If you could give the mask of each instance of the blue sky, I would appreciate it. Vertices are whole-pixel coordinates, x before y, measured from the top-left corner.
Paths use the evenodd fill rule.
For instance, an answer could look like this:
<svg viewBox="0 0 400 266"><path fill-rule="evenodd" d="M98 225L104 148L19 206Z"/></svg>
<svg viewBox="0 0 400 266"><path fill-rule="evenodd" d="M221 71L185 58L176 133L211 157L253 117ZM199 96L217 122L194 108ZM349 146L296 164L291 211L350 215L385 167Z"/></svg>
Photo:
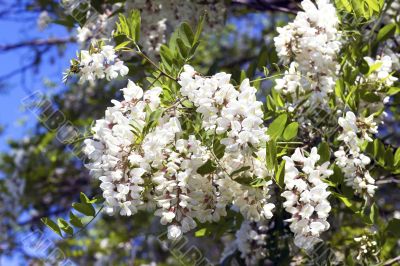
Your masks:
<svg viewBox="0 0 400 266"><path fill-rule="evenodd" d="M5 87L0 93L0 125L5 126L5 131L0 136L0 151L7 150L7 140L25 137L29 125L33 125L33 117L21 110L21 100L28 95L29 91L44 90L44 80L49 80L60 86L64 86L61 81L62 77L62 72L68 67L69 59L75 56L76 46L69 44L64 56L60 57L55 49L45 56L43 63L38 69L38 72L27 71L24 76L17 75L7 80ZM69 36L64 27L54 25L42 32L37 29L35 20L31 22L5 21L0 21L0 45L16 43L25 40L39 39L51 37ZM11 72L22 67L29 63L32 56L32 52L31 48L24 48L0 54L0 76L6 75ZM49 62L54 58L53 64Z"/></svg>
<svg viewBox="0 0 400 266"><path fill-rule="evenodd" d="M28 95L30 91L34 91L39 90L49 92L43 84L46 79L58 84L60 89L64 86L61 81L62 77L62 72L68 67L70 58L74 57L77 48L75 45L69 44L63 56L58 55L58 51L54 49L44 57L44 60L36 72L29 70L24 76L20 75L16 75L6 81L5 85L0 91L0 125L5 127L4 131L0 136L0 151L5 151L9 149L7 143L8 139L20 139L29 134L29 128L36 122L34 117L28 113L23 111L21 107L21 100ZM0 45L17 43L25 40L42 39L53 37L65 37L69 34L64 27L54 25L42 32L39 31L36 26L36 21L8 21L0 20ZM23 48L25 49L12 50L6 53L0 53L0 77L7 75L17 69L28 64L32 57L32 52L31 48ZM0 258L0 265L17 265L22 263L16 255L11 258Z"/></svg>

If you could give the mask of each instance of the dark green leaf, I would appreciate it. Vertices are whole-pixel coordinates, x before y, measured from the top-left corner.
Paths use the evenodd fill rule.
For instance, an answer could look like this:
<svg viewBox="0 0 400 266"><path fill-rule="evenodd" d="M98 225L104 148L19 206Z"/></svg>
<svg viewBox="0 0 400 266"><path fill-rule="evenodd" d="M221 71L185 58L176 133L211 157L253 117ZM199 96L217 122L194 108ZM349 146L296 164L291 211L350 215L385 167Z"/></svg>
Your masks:
<svg viewBox="0 0 400 266"><path fill-rule="evenodd" d="M74 209L83 214L87 216L93 216L95 215L95 211L94 207L90 204L84 203L73 203L72 205Z"/></svg>
<svg viewBox="0 0 400 266"><path fill-rule="evenodd" d="M74 213L70 212L69 215L70 220L69 221L72 225L76 227L81 228L84 226L80 218L75 215Z"/></svg>
<svg viewBox="0 0 400 266"><path fill-rule="evenodd" d="M53 231L58 234L58 235L62 237L62 235L61 231L59 227L55 222L50 219L46 217L45 218L41 218L41 221L48 227Z"/></svg>
<svg viewBox="0 0 400 266"><path fill-rule="evenodd" d="M321 142L318 148L318 153L320 156L319 164L321 164L330 160L330 151L329 144L326 142Z"/></svg>
<svg viewBox="0 0 400 266"><path fill-rule="evenodd" d="M63 219L62 218L58 218L57 221L59 228L65 232L70 235L73 235L73 229L68 222L67 222Z"/></svg>
<svg viewBox="0 0 400 266"><path fill-rule="evenodd" d="M231 177L233 177L238 174L245 171L249 170L251 167L249 166L246 166L242 167L240 169L236 170L231 173Z"/></svg>
<svg viewBox="0 0 400 266"><path fill-rule="evenodd" d="M211 160L209 160L197 169L197 173L201 175L205 175L214 172L216 170L216 166L214 164Z"/></svg>

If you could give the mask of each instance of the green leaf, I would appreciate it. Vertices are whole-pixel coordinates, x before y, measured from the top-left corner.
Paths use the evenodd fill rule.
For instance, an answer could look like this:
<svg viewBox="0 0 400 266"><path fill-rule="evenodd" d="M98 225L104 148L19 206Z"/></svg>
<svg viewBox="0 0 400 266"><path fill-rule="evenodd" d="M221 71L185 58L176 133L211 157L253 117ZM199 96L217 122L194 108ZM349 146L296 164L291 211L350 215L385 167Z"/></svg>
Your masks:
<svg viewBox="0 0 400 266"><path fill-rule="evenodd" d="M350 199L345 196L335 192L331 192L332 196L333 195L340 200L349 208L354 212L357 212L358 211L357 207L353 205L353 204L350 200Z"/></svg>
<svg viewBox="0 0 400 266"><path fill-rule="evenodd" d="M400 148L397 148L397 149L394 156L394 165L395 167L400 165Z"/></svg>
<svg viewBox="0 0 400 266"><path fill-rule="evenodd" d="M284 131L287 120L287 114L283 114L279 116L269 125L267 133L270 137L271 139L275 140L282 136L283 131Z"/></svg>
<svg viewBox="0 0 400 266"><path fill-rule="evenodd" d="M298 129L299 125L297 122L292 122L286 127L283 134L283 138L286 140L290 140L296 137L298 133Z"/></svg>
<svg viewBox="0 0 400 266"><path fill-rule="evenodd" d="M94 207L90 204L84 203L73 203L72 206L74 209L83 214L87 216L93 216L95 215L95 211Z"/></svg>
<svg viewBox="0 0 400 266"><path fill-rule="evenodd" d="M382 42L388 39L393 36L396 31L396 24L392 23L393 24L389 24L383 27L378 33L376 41L378 43Z"/></svg>
<svg viewBox="0 0 400 266"><path fill-rule="evenodd" d="M398 238L400 238L400 219L392 218L394 219L390 220L386 228L386 232L393 235L394 236Z"/></svg>
<svg viewBox="0 0 400 266"><path fill-rule="evenodd" d="M70 212L69 215L70 220L69 221L72 225L76 227L81 228L84 226L80 218L76 216L73 212Z"/></svg>
<svg viewBox="0 0 400 266"><path fill-rule="evenodd" d="M194 37L195 37L193 32L190 26L190 25L185 22L184 21L181 25L182 33L184 33L184 36L183 41L187 42L186 45L191 46L192 46L194 41Z"/></svg>
<svg viewBox="0 0 400 266"><path fill-rule="evenodd" d="M58 234L58 235L62 237L62 235L61 231L59 227L55 222L50 219L46 217L45 218L41 218L41 221L48 227L53 231Z"/></svg>
<svg viewBox="0 0 400 266"><path fill-rule="evenodd" d="M215 140L213 144L213 149L214 155L218 158L216 159L221 159L224 155L226 146L220 143L220 140Z"/></svg>
<svg viewBox="0 0 400 266"><path fill-rule="evenodd" d="M73 229L68 222L61 218L58 218L57 221L59 228L65 232L70 235L73 235Z"/></svg>
<svg viewBox="0 0 400 266"><path fill-rule="evenodd" d="M318 148L318 153L320 156L319 164L321 164L330 160L330 151L329 144L326 142L321 142Z"/></svg>
<svg viewBox="0 0 400 266"><path fill-rule="evenodd" d="M189 51L190 47L186 46L182 39L178 38L176 41L178 49L179 54L181 55L183 59L186 59L188 56Z"/></svg>
<svg viewBox="0 0 400 266"><path fill-rule="evenodd" d="M132 42L130 41L125 41L117 45L114 49L114 50L118 51L127 46Z"/></svg>
<svg viewBox="0 0 400 266"><path fill-rule="evenodd" d="M382 165L386 164L385 163L385 148L383 144L379 139L375 139L373 143L374 143L374 156L377 161Z"/></svg>
<svg viewBox="0 0 400 266"><path fill-rule="evenodd" d="M89 203L90 201L90 199L82 192L80 192L80 201L83 203Z"/></svg>
<svg viewBox="0 0 400 266"><path fill-rule="evenodd" d="M277 166L278 162L277 161L277 153L276 142L272 139L266 143L266 159L267 169L271 171L274 171Z"/></svg>
<svg viewBox="0 0 400 266"><path fill-rule="evenodd" d="M391 96L396 94L400 92L400 88L398 87L390 87L390 88L387 93Z"/></svg>
<svg viewBox="0 0 400 266"><path fill-rule="evenodd" d="M230 176L233 177L236 175L237 175L242 172L249 170L251 167L249 166L246 166L242 167L239 169L232 172Z"/></svg>
<svg viewBox="0 0 400 266"><path fill-rule="evenodd" d="M202 228L198 230L195 232L195 237L202 237L206 236L207 232L207 229L206 228Z"/></svg>
<svg viewBox="0 0 400 266"><path fill-rule="evenodd" d="M338 186L343 183L344 179L344 176L340 168L335 164L333 168L333 175L330 176L329 179L331 181L337 186Z"/></svg>
<svg viewBox="0 0 400 266"><path fill-rule="evenodd" d="M394 159L393 150L390 148L388 148L385 153L384 157L385 167L392 168L394 165Z"/></svg>
<svg viewBox="0 0 400 266"><path fill-rule="evenodd" d="M193 39L193 43L194 43L198 42L203 29L205 18L205 17L206 16L202 15L196 29L196 32Z"/></svg>
<svg viewBox="0 0 400 266"><path fill-rule="evenodd" d="M377 203L373 203L373 205L371 207L370 215L369 217L372 223L375 224L376 224L378 219L379 213L378 208L376 204Z"/></svg>
<svg viewBox="0 0 400 266"><path fill-rule="evenodd" d="M214 172L216 170L216 166L214 164L211 160L209 160L197 169L197 173L201 175L205 175Z"/></svg>
<svg viewBox="0 0 400 266"><path fill-rule="evenodd" d="M368 73L367 71L367 76L369 75L375 71L381 68L383 63L381 62L377 62L373 64L374 65L369 66Z"/></svg>
<svg viewBox="0 0 400 266"><path fill-rule="evenodd" d="M338 79L340 80L337 80L335 87L335 95L341 99L343 100L345 99L344 94L344 83L342 79Z"/></svg>
<svg viewBox="0 0 400 266"><path fill-rule="evenodd" d="M284 183L285 167L285 160L282 160L282 161L279 166L277 171L275 177L276 182L280 188L282 188L284 187Z"/></svg>
<svg viewBox="0 0 400 266"><path fill-rule="evenodd" d="M367 102L372 103L378 102L381 101L381 97L376 94L372 92L369 92L365 94L360 97Z"/></svg>

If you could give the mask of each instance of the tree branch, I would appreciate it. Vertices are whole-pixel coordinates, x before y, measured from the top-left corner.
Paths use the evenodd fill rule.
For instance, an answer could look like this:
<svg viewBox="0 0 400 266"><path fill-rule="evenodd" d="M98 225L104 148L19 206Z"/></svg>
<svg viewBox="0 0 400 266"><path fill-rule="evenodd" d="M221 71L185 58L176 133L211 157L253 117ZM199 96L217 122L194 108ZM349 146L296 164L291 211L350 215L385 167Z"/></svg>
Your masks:
<svg viewBox="0 0 400 266"><path fill-rule="evenodd" d="M276 11L280 12L296 14L299 10L298 5L297 5L299 1L295 0L232 0L231 4L234 6L242 6L246 7L260 11Z"/></svg>
<svg viewBox="0 0 400 266"><path fill-rule="evenodd" d="M19 43L11 44L0 45L0 52L5 52L11 50L16 49L33 46L40 46L57 45L74 42L77 40L73 37L68 37L66 38L58 38L40 39L24 41Z"/></svg>

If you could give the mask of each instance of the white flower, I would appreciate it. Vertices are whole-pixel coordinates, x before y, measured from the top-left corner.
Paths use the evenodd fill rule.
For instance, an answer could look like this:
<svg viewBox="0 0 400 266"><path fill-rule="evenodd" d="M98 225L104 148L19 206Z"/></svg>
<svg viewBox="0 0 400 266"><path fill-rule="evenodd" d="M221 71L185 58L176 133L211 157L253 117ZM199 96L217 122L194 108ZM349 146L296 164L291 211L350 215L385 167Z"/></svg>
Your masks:
<svg viewBox="0 0 400 266"><path fill-rule="evenodd" d="M317 152L317 148L313 147L309 156L305 156L303 150L297 148L291 157L282 157L286 161L284 181L286 190L280 195L286 199L283 205L286 211L292 214L291 223L290 228L295 235L294 243L300 248L309 249L313 247L315 243L320 241L319 237L321 233L329 228L329 224L326 220L329 214L331 207L327 199L330 194L327 190L328 185L323 182L321 178L326 178L333 174L332 170L327 170L329 162L324 163L322 166L318 166L317 163L320 157ZM301 171L298 169L303 165Z"/></svg>
<svg viewBox="0 0 400 266"><path fill-rule="evenodd" d="M342 133L338 136L338 140L343 140L348 149L346 152L343 146L338 149L334 154L336 158L336 163L341 169L344 174L346 183L355 189L357 194L364 196L368 195L373 196L377 187L374 185L375 181L370 175L366 167L371 161L369 157L361 153L360 152L362 143L365 141L371 142L372 140L369 134L373 134L377 133L377 128L376 124L373 120L373 115L365 118L361 117L356 117L355 114L349 111L344 118L340 116L338 123L342 128Z"/></svg>
<svg viewBox="0 0 400 266"><path fill-rule="evenodd" d="M86 50L81 50L80 57L78 61L78 65L73 66L79 68L80 79L79 82L82 83L86 81L93 81L96 79L101 79L106 78L110 80L117 78L119 75L124 76L128 74L129 70L124 64L122 60L117 59L117 56L113 47L109 45L101 46L101 51L92 53Z"/></svg>
<svg viewBox="0 0 400 266"><path fill-rule="evenodd" d="M169 226L168 227L168 238L174 240L178 240L182 235L182 231L180 227L175 225L171 225Z"/></svg>
<svg viewBox="0 0 400 266"><path fill-rule="evenodd" d="M301 5L304 12L298 12L295 20L284 27L277 29L279 35L274 38L276 49L280 58L285 63L290 64L289 68L281 79L277 79L275 89L282 92L286 95L290 95L296 105L306 98L308 105L314 107L320 105L326 108L329 100L329 94L333 92L336 74L339 67L337 57L341 47L341 34L338 30L338 19L334 5L325 0L318 0L315 5L309 0L303 0ZM310 97L306 96L311 92Z"/></svg>
<svg viewBox="0 0 400 266"><path fill-rule="evenodd" d="M256 101L255 90L248 81L244 81L238 91L229 81L230 75L223 73L217 74L211 78L204 78L188 75L195 72L190 66L184 66L187 71L181 74L181 83L186 86L179 89L183 93L197 95L197 91L204 96L191 98L199 113L204 115L201 126L204 130L214 128L219 124L224 127L224 132L217 136L222 139L221 144L226 146L225 153L219 160L218 165L212 173L201 175L196 171L209 160L214 160L213 154L193 135L187 135L184 129L187 125L182 123L183 107L178 103L173 111L161 106L162 88L156 87L144 92L142 88L129 80L127 86L122 90L124 101L111 100L114 106L107 108L104 119L97 120L92 129L94 133L93 138L85 141L84 151L91 161L87 166L93 176L101 181L100 187L103 191L106 213L129 216L134 214L139 210L152 210L156 216L160 216L160 223L168 226L168 238L175 239L195 228L197 221L201 223L218 221L227 214L227 208L231 207L241 213L249 221L261 222L271 218L275 205L269 202L269 187L273 181L264 181L270 174L266 168L266 150L264 144L268 139L263 122L262 104ZM114 56L111 47L105 47L102 54L92 55L85 52L82 58L90 67L102 68L100 63L106 56L110 61ZM257 187L241 184L234 179L241 175L246 175L259 183ZM149 111L162 110L151 129L147 129ZM102 73L97 73L87 72L96 77ZM245 167L247 171L239 171ZM93 66L93 61L99 66Z"/></svg>
<svg viewBox="0 0 400 266"><path fill-rule="evenodd" d="M142 98L143 96L143 92L142 88L138 86L133 82L130 80L128 80L128 83L126 88L120 89L123 91L124 95L124 99L127 101L137 100Z"/></svg>

